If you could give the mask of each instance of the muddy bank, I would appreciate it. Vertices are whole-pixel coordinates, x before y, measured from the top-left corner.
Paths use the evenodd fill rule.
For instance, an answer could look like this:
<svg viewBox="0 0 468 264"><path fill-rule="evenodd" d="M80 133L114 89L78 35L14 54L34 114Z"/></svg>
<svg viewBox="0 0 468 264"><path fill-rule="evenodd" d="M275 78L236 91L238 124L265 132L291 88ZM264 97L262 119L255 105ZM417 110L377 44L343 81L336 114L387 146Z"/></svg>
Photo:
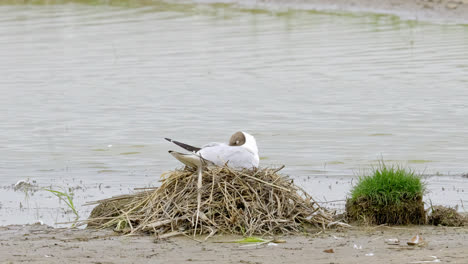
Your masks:
<svg viewBox="0 0 468 264"><path fill-rule="evenodd" d="M216 236L203 244L185 237L177 237L162 241L157 241L149 236L120 237L109 231L84 230L76 229L56 229L43 225L13 225L0 228L0 255L1 263L161 263L185 263L189 262L208 263L372 263L428 263L428 261L447 263L464 263L468 257L468 228L455 228L424 226L396 227L356 227L343 232L330 231L304 236L290 236L282 237L287 243L257 247L247 246L231 243L214 243L224 241L231 241L239 237ZM428 243L422 247L410 247L405 244L414 234L420 234ZM384 239L397 238L401 241L400 245L387 245ZM333 249L334 253L325 253L326 249Z"/></svg>
<svg viewBox="0 0 468 264"><path fill-rule="evenodd" d="M468 0L374 0L261 0L257 1L243 0L196 0L196 2L223 3L233 3L244 7L253 8L261 8L277 10L295 10L338 11L350 12L383 14L394 15L406 20L414 20L427 21L439 23L447 23L468 24Z"/></svg>

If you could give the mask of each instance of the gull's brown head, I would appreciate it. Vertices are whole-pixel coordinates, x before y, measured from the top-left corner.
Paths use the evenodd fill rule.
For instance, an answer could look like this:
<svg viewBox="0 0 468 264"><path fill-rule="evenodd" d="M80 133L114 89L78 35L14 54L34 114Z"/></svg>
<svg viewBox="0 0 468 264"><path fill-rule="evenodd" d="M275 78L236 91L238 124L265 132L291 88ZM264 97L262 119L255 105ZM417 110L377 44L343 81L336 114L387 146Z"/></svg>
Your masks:
<svg viewBox="0 0 468 264"><path fill-rule="evenodd" d="M229 146L241 146L245 144L246 140L246 138L243 132L240 131L235 133L231 136L229 143Z"/></svg>

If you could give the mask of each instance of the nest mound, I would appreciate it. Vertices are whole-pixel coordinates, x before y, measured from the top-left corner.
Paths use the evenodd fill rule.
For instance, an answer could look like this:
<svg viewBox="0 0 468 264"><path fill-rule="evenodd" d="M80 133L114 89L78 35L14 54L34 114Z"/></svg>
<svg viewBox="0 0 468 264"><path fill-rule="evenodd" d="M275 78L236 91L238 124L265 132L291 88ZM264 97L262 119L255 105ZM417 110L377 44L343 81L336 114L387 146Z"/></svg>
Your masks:
<svg viewBox="0 0 468 264"><path fill-rule="evenodd" d="M463 215L459 214L455 208L453 208L442 206L433 206L432 209L431 213L428 218L429 225L430 224L435 225L450 226L454 226L456 227L463 226L468 223L468 218L464 217Z"/></svg>
<svg viewBox="0 0 468 264"><path fill-rule="evenodd" d="M385 224L403 225L412 224L425 224L426 214L424 208L424 204L422 200L422 196L419 196L413 199L405 199L398 203L391 203L383 205L365 197L358 198L357 200L348 199L346 203L346 210L348 218L352 221L356 221L371 225L378 224L376 225Z"/></svg>
<svg viewBox="0 0 468 264"><path fill-rule="evenodd" d="M198 173L192 169L176 170L162 175L161 186L136 193L98 201L87 222L89 226L101 228L110 228L127 233L141 231L153 233L161 237L182 234L192 235L199 234L206 234L210 236L218 232L247 235L262 234L294 233L303 231L304 225L323 228L332 223L332 215L322 208L303 190L294 184L292 180L277 173L279 169L266 168L262 169L237 171L227 167L205 168L198 183Z"/></svg>

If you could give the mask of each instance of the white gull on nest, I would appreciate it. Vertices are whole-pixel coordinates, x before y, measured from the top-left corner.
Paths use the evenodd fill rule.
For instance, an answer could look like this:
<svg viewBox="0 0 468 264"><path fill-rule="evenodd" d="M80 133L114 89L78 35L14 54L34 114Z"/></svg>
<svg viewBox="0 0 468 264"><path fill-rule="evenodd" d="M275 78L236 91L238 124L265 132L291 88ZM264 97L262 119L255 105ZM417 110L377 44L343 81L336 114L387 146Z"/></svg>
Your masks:
<svg viewBox="0 0 468 264"><path fill-rule="evenodd" d="M169 151L170 154L189 167L198 168L203 164L210 165L216 165L221 166L226 165L232 168L239 169L247 169L258 168L259 160L258 150L255 138L248 133L239 131L233 134L230 139L229 144L215 142L207 144L199 148L167 138L165 139L191 152L192 153L186 154L174 151Z"/></svg>

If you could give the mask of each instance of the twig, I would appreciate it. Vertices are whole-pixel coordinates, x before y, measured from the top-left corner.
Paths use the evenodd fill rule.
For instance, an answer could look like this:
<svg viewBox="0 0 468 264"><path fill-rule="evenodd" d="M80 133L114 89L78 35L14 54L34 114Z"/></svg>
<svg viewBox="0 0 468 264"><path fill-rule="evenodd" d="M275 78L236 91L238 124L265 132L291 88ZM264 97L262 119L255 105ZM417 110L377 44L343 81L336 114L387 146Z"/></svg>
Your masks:
<svg viewBox="0 0 468 264"><path fill-rule="evenodd" d="M343 200L335 200L320 202L315 202L321 204L325 203L340 202L346 201L346 199L341 199Z"/></svg>
<svg viewBox="0 0 468 264"><path fill-rule="evenodd" d="M203 168L202 165L200 165L197 171L198 175L197 192L197 208L195 225L194 230L194 237L196 234L197 226L200 213L201 201L201 197L202 179L202 172Z"/></svg>
<svg viewBox="0 0 468 264"><path fill-rule="evenodd" d="M285 168L285 165L282 165L281 167L275 170L274 170L272 174L275 174L284 168Z"/></svg>
<svg viewBox="0 0 468 264"><path fill-rule="evenodd" d="M285 191L289 192L292 190L279 186L275 185L270 183L257 178L251 176L244 173L239 173L242 174L244 176L249 178L260 182L273 187L284 190Z"/></svg>

